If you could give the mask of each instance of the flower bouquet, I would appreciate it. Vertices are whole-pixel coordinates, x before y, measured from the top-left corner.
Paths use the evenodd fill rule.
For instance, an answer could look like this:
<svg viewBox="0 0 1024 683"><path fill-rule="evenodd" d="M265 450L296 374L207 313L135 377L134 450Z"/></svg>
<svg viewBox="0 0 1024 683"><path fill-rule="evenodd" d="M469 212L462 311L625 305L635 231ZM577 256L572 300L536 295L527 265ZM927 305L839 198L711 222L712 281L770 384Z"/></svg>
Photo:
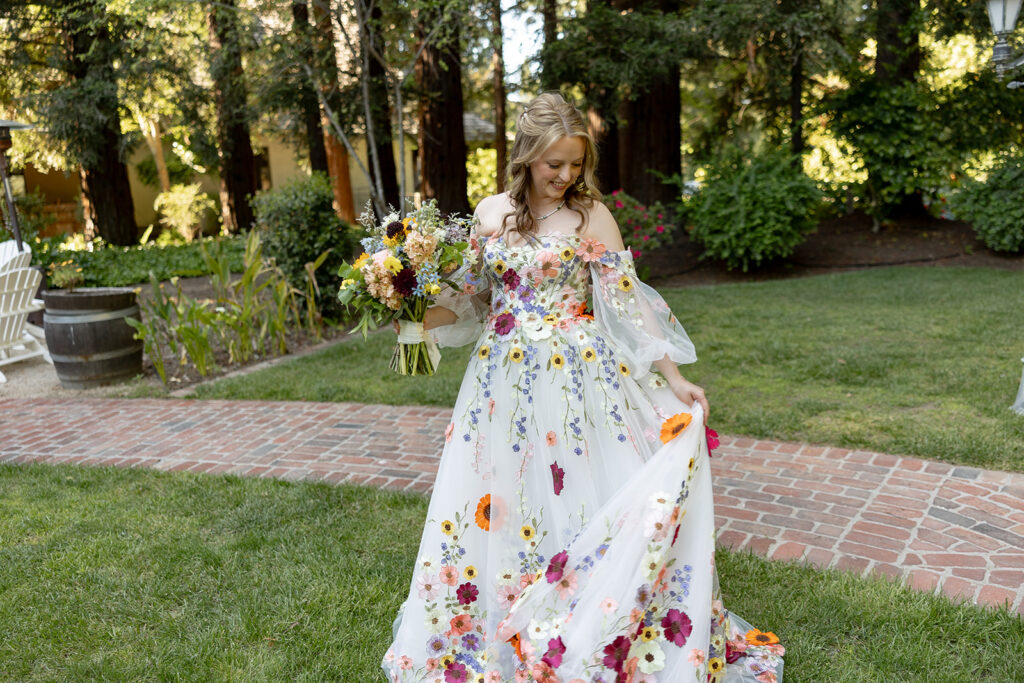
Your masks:
<svg viewBox="0 0 1024 683"><path fill-rule="evenodd" d="M397 320L399 328L398 342L389 367L402 375L434 375L441 356L432 339L424 334L423 321L427 309L446 283L458 291L458 286L444 278L464 265L470 265L474 255L468 249L469 219L441 215L434 200L430 200L404 218L394 211L377 224L371 213L366 212L359 218L370 234L360 242L364 251L352 264L343 264L338 273L342 280L338 297L348 310L354 309L360 316L355 329L364 333L388 320Z"/></svg>

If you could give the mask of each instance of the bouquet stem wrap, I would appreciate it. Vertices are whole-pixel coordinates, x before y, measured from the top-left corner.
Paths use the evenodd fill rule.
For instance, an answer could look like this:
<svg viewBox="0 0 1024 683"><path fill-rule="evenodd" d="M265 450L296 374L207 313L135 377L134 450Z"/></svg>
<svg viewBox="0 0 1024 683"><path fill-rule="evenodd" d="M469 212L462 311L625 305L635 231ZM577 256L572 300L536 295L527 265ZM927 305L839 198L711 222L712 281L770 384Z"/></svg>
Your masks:
<svg viewBox="0 0 1024 683"><path fill-rule="evenodd" d="M422 297L415 297L411 306L403 307L402 314L410 316L397 319L399 327L398 341L393 354L390 367L401 375L434 375L441 359L440 351L431 337L425 334L423 321L428 301Z"/></svg>

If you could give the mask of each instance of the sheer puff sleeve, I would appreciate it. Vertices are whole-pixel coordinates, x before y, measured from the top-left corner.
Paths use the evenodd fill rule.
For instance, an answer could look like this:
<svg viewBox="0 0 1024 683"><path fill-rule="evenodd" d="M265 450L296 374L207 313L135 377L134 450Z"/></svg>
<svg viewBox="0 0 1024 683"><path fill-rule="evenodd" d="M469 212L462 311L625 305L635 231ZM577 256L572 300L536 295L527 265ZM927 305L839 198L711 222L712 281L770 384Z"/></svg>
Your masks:
<svg viewBox="0 0 1024 683"><path fill-rule="evenodd" d="M628 250L618 252L606 251L591 263L594 317L596 325L638 375L650 373L652 363L667 357L676 364L693 363L697 358L694 346L663 298L652 288L640 281L636 274L632 255Z"/></svg>
<svg viewBox="0 0 1024 683"><path fill-rule="evenodd" d="M478 236L474 228L470 235L469 261L453 273L447 278L455 287L445 283L433 304L447 309L455 313L456 319L454 323L437 327L428 331L439 347L456 347L475 342L483 331L489 307L490 288L486 278L482 274L481 266L483 247L487 238Z"/></svg>

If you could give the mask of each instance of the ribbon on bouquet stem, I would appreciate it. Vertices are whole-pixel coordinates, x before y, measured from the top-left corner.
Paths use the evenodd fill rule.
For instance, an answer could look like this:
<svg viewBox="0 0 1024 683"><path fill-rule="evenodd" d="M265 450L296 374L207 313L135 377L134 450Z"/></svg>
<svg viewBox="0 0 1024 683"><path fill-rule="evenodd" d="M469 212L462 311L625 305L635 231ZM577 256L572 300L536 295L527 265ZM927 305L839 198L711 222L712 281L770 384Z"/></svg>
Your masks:
<svg viewBox="0 0 1024 683"><path fill-rule="evenodd" d="M399 328L397 341L401 344L413 344L424 343L427 350L428 357L434 369L438 367L441 356L440 352L433 338L425 333L423 322L404 319L398 319Z"/></svg>

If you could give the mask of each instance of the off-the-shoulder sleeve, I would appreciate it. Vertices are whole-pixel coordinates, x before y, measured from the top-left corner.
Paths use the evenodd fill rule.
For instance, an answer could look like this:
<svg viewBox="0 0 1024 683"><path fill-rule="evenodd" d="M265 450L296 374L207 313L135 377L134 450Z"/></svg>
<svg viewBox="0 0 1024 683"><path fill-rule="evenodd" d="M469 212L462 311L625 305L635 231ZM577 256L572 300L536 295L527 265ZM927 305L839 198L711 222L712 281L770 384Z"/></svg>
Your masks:
<svg viewBox="0 0 1024 683"><path fill-rule="evenodd" d="M442 291L435 299L435 305L447 308L456 315L455 323L434 328L428 331L438 346L449 347L462 346L476 341L482 332L489 307L489 284L481 272L482 252L486 237L478 237L474 229L470 236L470 251L473 257L473 262L462 266L447 279L456 285L456 289L447 284L442 286Z"/></svg>
<svg viewBox="0 0 1024 683"><path fill-rule="evenodd" d="M697 358L694 346L663 298L652 288L640 281L636 274L632 254L628 251L615 252L607 251L591 263L593 291L594 320L600 330L632 367L634 373L642 375L650 371L652 363L667 357L677 364L695 362Z"/></svg>

